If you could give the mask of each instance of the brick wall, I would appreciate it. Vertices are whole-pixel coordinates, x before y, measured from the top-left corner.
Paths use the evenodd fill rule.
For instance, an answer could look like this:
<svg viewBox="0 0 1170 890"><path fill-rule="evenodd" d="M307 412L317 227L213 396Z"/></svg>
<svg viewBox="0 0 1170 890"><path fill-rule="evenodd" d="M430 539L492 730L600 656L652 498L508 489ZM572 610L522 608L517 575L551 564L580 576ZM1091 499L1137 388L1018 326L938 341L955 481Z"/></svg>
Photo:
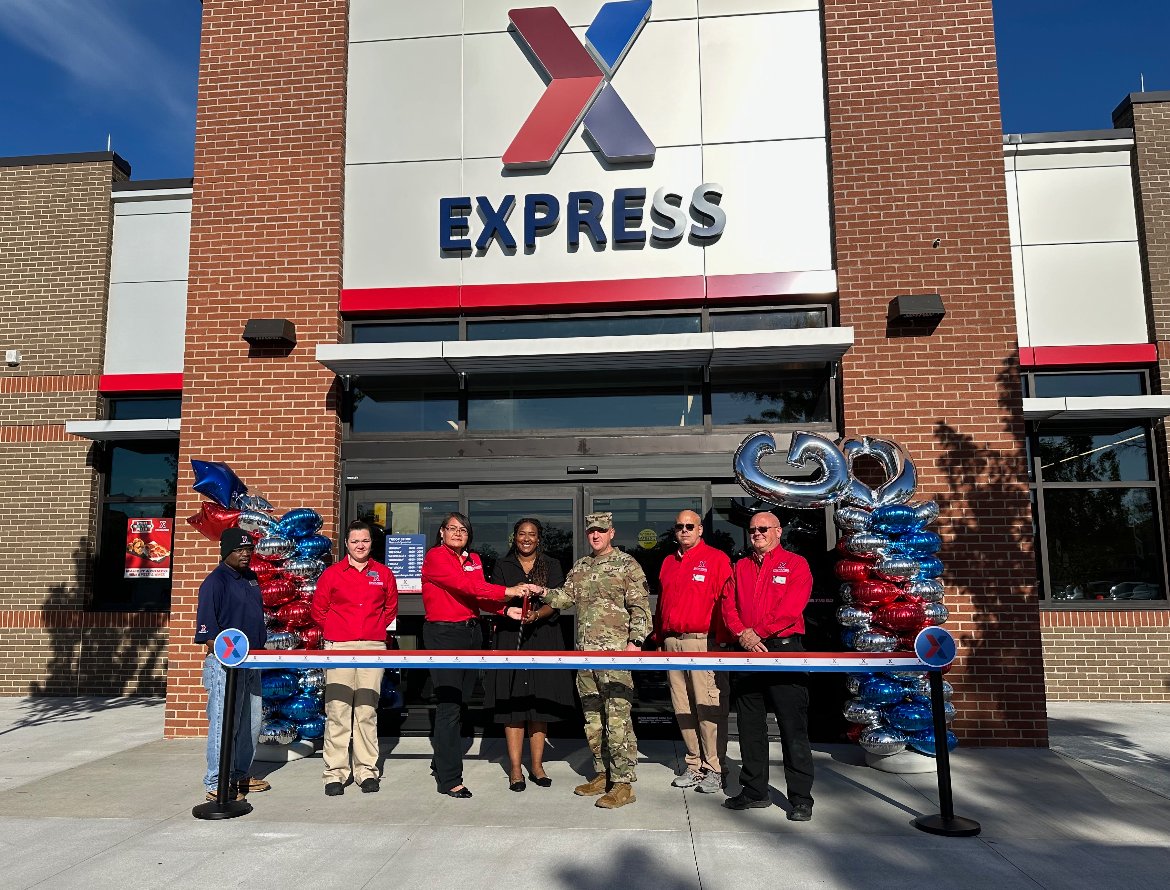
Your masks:
<svg viewBox="0 0 1170 890"><path fill-rule="evenodd" d="M991 0L824 0L824 23L835 231L842 324L855 326L856 344L842 363L846 432L887 437L903 443L916 460L921 495L940 501L949 624L960 644L960 656L950 677L956 686L957 734L974 744L1041 745L1046 743L1043 673L1017 364L1017 351ZM941 293L948 314L934 331L887 325L887 305L896 294Z"/></svg>
<svg viewBox="0 0 1170 890"><path fill-rule="evenodd" d="M345 0L263 0L247 4L226 0L204 0L199 86L184 382L183 429L180 452L178 517L191 516L198 508L189 458L226 460L244 480L282 510L301 505L316 507L327 521L323 533L335 537L339 496L339 427L334 402L334 376L314 360L316 344L340 340L341 227L347 20ZM219 559L217 547L180 522L178 528L170 637L166 733L172 737L205 733L200 674L201 648L191 643L199 583ZM291 352L252 349L240 338L247 318L281 317L295 322L298 344Z"/></svg>
<svg viewBox="0 0 1170 890"><path fill-rule="evenodd" d="M105 153L78 157L68 163L51 157L0 163L0 349L20 349L21 365L0 368L0 605L0 694L161 693L165 675L165 616L86 613L92 580L96 479L90 464L91 442L66 434L64 421L99 417L98 379L101 372L112 226L111 183L128 178L121 160Z"/></svg>
<svg viewBox="0 0 1170 890"><path fill-rule="evenodd" d="M1047 611L1042 614L1044 648L1048 697L1053 700L1084 701L1170 701L1170 609L1155 610Z"/></svg>

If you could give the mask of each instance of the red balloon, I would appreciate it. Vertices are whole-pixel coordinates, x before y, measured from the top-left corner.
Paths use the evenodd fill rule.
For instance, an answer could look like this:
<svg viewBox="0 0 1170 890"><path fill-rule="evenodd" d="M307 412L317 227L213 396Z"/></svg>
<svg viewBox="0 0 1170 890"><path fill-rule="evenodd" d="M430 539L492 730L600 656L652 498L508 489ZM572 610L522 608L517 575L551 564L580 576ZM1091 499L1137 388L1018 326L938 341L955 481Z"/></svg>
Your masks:
<svg viewBox="0 0 1170 890"><path fill-rule="evenodd" d="M861 580L854 584L851 593L854 603L874 609L892 601L900 595L901 591L897 585L887 581L875 580Z"/></svg>
<svg viewBox="0 0 1170 890"><path fill-rule="evenodd" d="M249 568L256 576L260 582L277 577L285 577L279 567L266 561L253 559L249 564Z"/></svg>
<svg viewBox="0 0 1170 890"><path fill-rule="evenodd" d="M871 566L869 563L855 559L845 559L837 562L835 569L837 575L842 581L859 582L869 579Z"/></svg>
<svg viewBox="0 0 1170 890"><path fill-rule="evenodd" d="M281 606L277 611L277 618L290 629L297 630L301 628L312 626L313 622L308 604L300 601L293 601Z"/></svg>
<svg viewBox="0 0 1170 890"><path fill-rule="evenodd" d="M203 502L200 512L188 518L187 522L210 540L218 542L222 533L228 528L234 527L239 517L241 511L228 509L212 502Z"/></svg>
<svg viewBox="0 0 1170 890"><path fill-rule="evenodd" d="M924 610L922 604L903 601L887 603L875 612L874 617L876 622L900 634L904 634L912 630L920 630L924 622Z"/></svg>
<svg viewBox="0 0 1170 890"><path fill-rule="evenodd" d="M296 586L294 581L286 576L277 575L259 581L263 605L271 609L277 609L292 600L296 594Z"/></svg>
<svg viewBox="0 0 1170 890"><path fill-rule="evenodd" d="M313 625L301 629L297 632L301 635L303 643L300 648L309 649L320 649L323 641L323 632L320 627Z"/></svg>

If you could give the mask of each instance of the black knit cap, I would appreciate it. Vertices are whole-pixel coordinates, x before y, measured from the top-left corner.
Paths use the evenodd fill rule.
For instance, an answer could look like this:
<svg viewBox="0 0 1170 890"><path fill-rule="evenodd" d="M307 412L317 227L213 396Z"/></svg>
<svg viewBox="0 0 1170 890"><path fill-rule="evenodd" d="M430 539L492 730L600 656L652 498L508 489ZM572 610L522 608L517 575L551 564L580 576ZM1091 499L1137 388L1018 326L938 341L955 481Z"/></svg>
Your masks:
<svg viewBox="0 0 1170 890"><path fill-rule="evenodd" d="M254 547L255 542L251 536L242 529L233 527L224 530L221 534L220 538L221 560L229 555L233 551L242 547Z"/></svg>

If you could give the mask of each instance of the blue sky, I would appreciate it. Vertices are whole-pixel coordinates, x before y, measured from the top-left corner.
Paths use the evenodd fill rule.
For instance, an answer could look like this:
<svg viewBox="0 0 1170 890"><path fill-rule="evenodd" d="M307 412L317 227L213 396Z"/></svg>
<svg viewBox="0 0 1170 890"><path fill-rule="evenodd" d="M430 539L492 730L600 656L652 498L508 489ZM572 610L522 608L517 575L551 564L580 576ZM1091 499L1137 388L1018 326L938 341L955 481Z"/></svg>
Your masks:
<svg viewBox="0 0 1170 890"><path fill-rule="evenodd" d="M201 5L199 0L0 0L0 137L0 156L105 150L108 135L115 150L131 163L135 180L191 176ZM1146 90L1170 90L1170 0L994 0L1004 125L1007 133L1109 128L1111 111L1128 93L1137 91L1144 72Z"/></svg>

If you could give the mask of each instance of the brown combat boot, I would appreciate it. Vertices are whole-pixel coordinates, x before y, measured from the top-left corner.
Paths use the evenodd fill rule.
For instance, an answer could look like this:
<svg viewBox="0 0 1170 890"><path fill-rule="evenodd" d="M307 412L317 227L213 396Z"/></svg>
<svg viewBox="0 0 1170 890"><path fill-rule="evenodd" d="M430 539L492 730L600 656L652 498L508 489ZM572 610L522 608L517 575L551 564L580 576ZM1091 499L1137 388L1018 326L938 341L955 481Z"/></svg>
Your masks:
<svg viewBox="0 0 1170 890"><path fill-rule="evenodd" d="M606 774L602 773L596 775L588 782L574 788L574 794L581 796L592 796L603 795L607 789L607 778Z"/></svg>
<svg viewBox="0 0 1170 890"><path fill-rule="evenodd" d="M614 782L611 790L596 801L595 806L603 808L616 809L636 801L636 796L630 783L618 783Z"/></svg>

